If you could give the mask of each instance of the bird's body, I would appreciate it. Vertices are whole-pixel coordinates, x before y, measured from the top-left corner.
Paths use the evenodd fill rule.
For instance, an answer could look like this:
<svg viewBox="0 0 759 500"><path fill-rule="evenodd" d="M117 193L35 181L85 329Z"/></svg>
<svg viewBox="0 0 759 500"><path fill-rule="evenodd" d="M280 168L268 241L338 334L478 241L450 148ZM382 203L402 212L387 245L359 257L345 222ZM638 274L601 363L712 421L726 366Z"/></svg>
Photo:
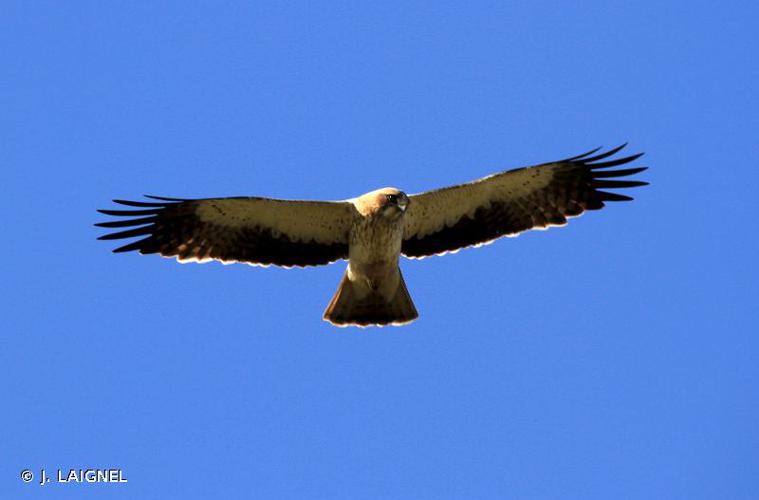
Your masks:
<svg viewBox="0 0 759 500"><path fill-rule="evenodd" d="M368 290L376 290L383 294L388 294L393 291L388 289L387 282L393 278L394 274L393 270L397 268L400 255L402 235L402 222L397 220L384 220L380 217L366 217L359 220L351 232L349 247L349 262L347 272L352 282L364 284Z"/></svg>
<svg viewBox="0 0 759 500"><path fill-rule="evenodd" d="M371 324L402 324L416 319L418 315L404 284L399 265L408 197L396 188L382 188L350 201L355 208L355 221L350 231L349 242L349 263L342 282L324 315L325 319L337 325L352 324L363 326Z"/></svg>
<svg viewBox="0 0 759 500"><path fill-rule="evenodd" d="M368 288L377 290L395 274L393 270L397 267L401 252L405 206L401 207L388 201L387 195L400 196L407 196L395 188L385 188L364 195L352 202L356 208L356 221L352 227L349 239L349 257L348 274L352 282L365 282ZM390 293L390 290L383 289L381 293Z"/></svg>
<svg viewBox="0 0 759 500"><path fill-rule="evenodd" d="M351 325L363 326L408 323L418 317L399 267L399 257L419 258L445 253L490 242L503 236L514 236L526 230L566 224L567 218L604 207L604 201L626 201L632 198L600 189L642 186L645 182L613 179L639 173L646 168L604 170L636 160L640 155L601 162L618 151L620 147L592 157L597 150L561 161L507 171L464 184L410 196L395 188L383 188L349 200L336 202L280 200L243 197L193 200L153 197L150 202L115 201L141 210L101 210L105 215L137 217L96 224L108 228L133 227L99 238L116 239L141 236L145 238L118 248L114 252L137 250L141 253L157 253L183 261L245 262L256 265L305 266L327 264L336 260L348 259L348 266L338 289L324 314L324 319L340 326Z"/></svg>

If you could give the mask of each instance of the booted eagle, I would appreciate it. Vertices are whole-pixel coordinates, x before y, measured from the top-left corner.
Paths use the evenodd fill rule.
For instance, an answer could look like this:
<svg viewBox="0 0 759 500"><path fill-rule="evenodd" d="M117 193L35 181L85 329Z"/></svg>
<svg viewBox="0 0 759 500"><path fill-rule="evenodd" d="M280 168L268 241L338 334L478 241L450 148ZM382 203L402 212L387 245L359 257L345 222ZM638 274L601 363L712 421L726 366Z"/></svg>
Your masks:
<svg viewBox="0 0 759 500"><path fill-rule="evenodd" d="M638 159L642 154L611 159L623 146L596 155L600 148L564 160L506 171L468 183L408 196L397 188L383 188L346 201L300 201L250 197L184 199L147 196L151 201L113 200L136 210L98 210L103 214L120 218L95 225L106 228L129 228L101 236L100 240L142 238L118 248L114 252L138 251L143 254L155 253L183 261L203 262L217 260L225 263L240 262L256 265L294 267L323 265L342 259L348 259L348 267L322 318L338 326L402 325L419 317L399 268L399 257L418 258L458 251L463 248L485 244L504 236L514 236L531 229L565 225L568 219L589 210L602 209L606 201L628 201L633 198L605 190L643 186L647 182L617 179L643 172L647 167L612 169Z"/></svg>

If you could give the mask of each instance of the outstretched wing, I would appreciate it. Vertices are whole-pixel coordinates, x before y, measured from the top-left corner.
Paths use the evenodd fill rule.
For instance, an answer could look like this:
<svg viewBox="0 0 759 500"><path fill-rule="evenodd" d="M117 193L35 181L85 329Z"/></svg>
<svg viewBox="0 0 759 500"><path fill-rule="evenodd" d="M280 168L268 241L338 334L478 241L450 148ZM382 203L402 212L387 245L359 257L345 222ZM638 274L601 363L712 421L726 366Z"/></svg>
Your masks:
<svg viewBox="0 0 759 500"><path fill-rule="evenodd" d="M143 254L157 253L165 257L175 257L180 261L199 261L219 260L226 263L241 262L266 266L271 264L288 267L320 265L348 257L348 237L354 209L348 202L294 201L244 197L189 200L148 196L154 201L145 202L114 200L118 204L139 208L135 210L98 210L104 214L124 219L100 223L95 226L110 228L131 228L102 236L97 239L106 240L139 237L143 238L118 248L114 252L138 251Z"/></svg>
<svg viewBox="0 0 759 500"><path fill-rule="evenodd" d="M483 244L504 236L513 236L530 229L564 225L569 217L578 216L586 210L602 209L605 201L630 201L631 197L603 190L647 185L642 181L614 179L643 172L647 167L611 170L607 169L634 161L643 154L605 160L623 149L623 145L606 152L593 156L600 148L587 153L560 161L498 173L469 183L410 196L410 203L406 214L402 252L406 256L416 258L445 253L470 246Z"/></svg>

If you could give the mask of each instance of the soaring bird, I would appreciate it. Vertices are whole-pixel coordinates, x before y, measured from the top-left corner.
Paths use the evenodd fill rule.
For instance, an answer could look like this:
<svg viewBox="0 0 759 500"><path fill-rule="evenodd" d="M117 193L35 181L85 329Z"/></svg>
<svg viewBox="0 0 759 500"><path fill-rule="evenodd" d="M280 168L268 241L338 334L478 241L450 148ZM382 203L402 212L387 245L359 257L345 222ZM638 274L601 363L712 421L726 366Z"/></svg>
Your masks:
<svg viewBox="0 0 759 500"><path fill-rule="evenodd" d="M143 254L156 253L182 261L206 262L216 260L226 263L241 262L253 265L295 267L323 265L346 258L348 264L339 286L322 317L337 326L402 325L419 318L399 268L400 255L414 259L443 254L488 243L504 236L515 236L527 230L565 225L568 219L589 210L601 209L607 201L628 201L633 198L605 190L647 185L641 180L618 180L644 171L646 167L613 169L638 159L642 154L611 159L623 146L598 154L600 148L563 160L505 171L467 183L412 195L388 186L345 201L303 201L250 197L187 199L146 196L150 201L113 200L136 210L98 210L103 214L120 218L95 225L106 228L130 228L101 236L101 240L143 237L117 249L113 252L138 251Z"/></svg>

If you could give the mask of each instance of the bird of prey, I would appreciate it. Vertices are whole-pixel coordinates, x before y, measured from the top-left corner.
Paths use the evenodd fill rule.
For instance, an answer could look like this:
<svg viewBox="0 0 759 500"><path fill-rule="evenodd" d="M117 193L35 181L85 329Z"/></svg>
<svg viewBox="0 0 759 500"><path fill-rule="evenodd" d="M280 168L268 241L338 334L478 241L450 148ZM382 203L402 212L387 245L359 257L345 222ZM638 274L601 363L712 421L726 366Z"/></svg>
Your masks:
<svg viewBox="0 0 759 500"><path fill-rule="evenodd" d="M345 201L302 201L249 197L186 199L146 196L150 201L113 200L136 210L98 210L103 214L120 218L95 225L106 228L130 228L101 236L101 241L137 237L143 238L117 248L114 252L138 251L143 254L157 253L165 257L176 257L180 262L217 260L226 263L240 262L254 265L296 267L324 265L342 259L348 259L347 269L322 318L337 326L402 325L419 317L399 268L399 256L416 259L489 243L503 236L515 236L524 231L564 225L568 219L589 210L601 209L607 201L628 201L633 198L606 190L647 185L644 181L618 179L643 172L647 167L613 169L638 159L643 153L612 159L624 145L599 154L599 149L559 161L505 171L467 183L409 196L397 188L382 188Z"/></svg>

